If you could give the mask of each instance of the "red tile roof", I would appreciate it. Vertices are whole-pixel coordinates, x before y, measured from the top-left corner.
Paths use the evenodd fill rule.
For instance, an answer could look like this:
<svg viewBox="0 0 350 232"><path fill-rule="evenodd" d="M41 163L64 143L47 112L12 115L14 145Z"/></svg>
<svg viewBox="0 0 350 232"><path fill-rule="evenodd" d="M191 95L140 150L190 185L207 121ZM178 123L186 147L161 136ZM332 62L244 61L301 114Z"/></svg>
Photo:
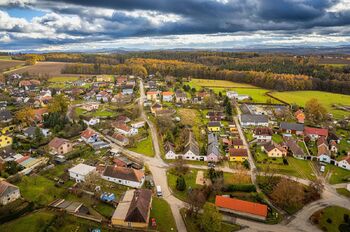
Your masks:
<svg viewBox="0 0 350 232"><path fill-rule="evenodd" d="M328 136L328 129L321 128L305 127L304 129L304 133L308 135L313 134L319 135L320 136Z"/></svg>
<svg viewBox="0 0 350 232"><path fill-rule="evenodd" d="M86 130L81 133L81 136L87 139L91 137L91 136L95 134L95 131L92 130L88 128Z"/></svg>
<svg viewBox="0 0 350 232"><path fill-rule="evenodd" d="M225 197L216 195L215 204L218 207L224 208L244 213L247 213L259 216L266 217L267 215L268 210L267 206L263 204L246 201L241 200L233 198Z"/></svg>

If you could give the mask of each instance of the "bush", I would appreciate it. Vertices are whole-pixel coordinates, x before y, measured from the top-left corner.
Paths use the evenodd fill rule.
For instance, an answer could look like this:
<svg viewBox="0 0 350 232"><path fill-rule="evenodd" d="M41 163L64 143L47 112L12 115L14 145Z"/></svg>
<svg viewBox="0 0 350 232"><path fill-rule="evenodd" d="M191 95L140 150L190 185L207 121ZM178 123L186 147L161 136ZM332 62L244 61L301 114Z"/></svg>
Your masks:
<svg viewBox="0 0 350 232"><path fill-rule="evenodd" d="M232 184L227 187L226 191L231 192L239 191L240 192L255 192L256 190L256 189L255 185L251 184Z"/></svg>
<svg viewBox="0 0 350 232"><path fill-rule="evenodd" d="M343 216L344 222L349 223L349 215L348 214L344 214Z"/></svg>
<svg viewBox="0 0 350 232"><path fill-rule="evenodd" d="M332 219L329 218L325 221L327 221L327 223L332 224Z"/></svg>
<svg viewBox="0 0 350 232"><path fill-rule="evenodd" d="M184 178L182 175L178 177L176 181L176 189L179 191L184 191L186 188L186 183Z"/></svg>
<svg viewBox="0 0 350 232"><path fill-rule="evenodd" d="M283 163L284 165L288 165L289 164L287 159L285 158L283 158Z"/></svg>

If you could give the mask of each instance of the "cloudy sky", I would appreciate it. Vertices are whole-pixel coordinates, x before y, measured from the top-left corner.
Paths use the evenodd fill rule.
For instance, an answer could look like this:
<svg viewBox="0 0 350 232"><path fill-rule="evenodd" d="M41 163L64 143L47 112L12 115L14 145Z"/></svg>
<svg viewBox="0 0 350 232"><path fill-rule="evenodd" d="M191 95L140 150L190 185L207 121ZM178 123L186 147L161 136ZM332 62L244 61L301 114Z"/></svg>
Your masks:
<svg viewBox="0 0 350 232"><path fill-rule="evenodd" d="M200 48L243 48L266 47L295 46L331 46L350 45L350 0L94 0L0 0L0 51L24 51L28 50L47 51L70 51L74 50L87 51L94 49L116 49L121 47L136 49Z"/></svg>

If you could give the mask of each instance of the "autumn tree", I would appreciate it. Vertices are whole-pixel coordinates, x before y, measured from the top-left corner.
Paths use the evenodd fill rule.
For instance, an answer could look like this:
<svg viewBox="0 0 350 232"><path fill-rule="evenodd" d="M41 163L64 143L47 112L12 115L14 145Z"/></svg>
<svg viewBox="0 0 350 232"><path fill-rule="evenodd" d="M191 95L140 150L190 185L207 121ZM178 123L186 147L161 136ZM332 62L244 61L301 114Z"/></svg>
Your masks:
<svg viewBox="0 0 350 232"><path fill-rule="evenodd" d="M188 194L188 200L189 212L192 216L197 217L199 210L202 209L203 206L206 201L206 198L204 192L200 189L194 188L196 189L192 189Z"/></svg>
<svg viewBox="0 0 350 232"><path fill-rule="evenodd" d="M34 109L28 106L25 107L15 113L15 118L20 122L28 125L29 124L33 122L35 118L35 114Z"/></svg>
<svg viewBox="0 0 350 232"><path fill-rule="evenodd" d="M221 226L222 216L219 212L215 205L211 203L206 203L203 208L203 214L201 218L201 226L204 232L217 232L221 231Z"/></svg>
<svg viewBox="0 0 350 232"><path fill-rule="evenodd" d="M304 190L303 186L296 182L288 180L289 179L283 178L279 181L279 182L274 188L271 194L271 199L279 206L285 208L294 208L299 206L302 205L304 198Z"/></svg>
<svg viewBox="0 0 350 232"><path fill-rule="evenodd" d="M59 113L60 115L64 115L66 114L68 110L69 102L68 98L64 95L62 94L58 94L60 95L55 95L50 103L48 107L48 111L51 113Z"/></svg>
<svg viewBox="0 0 350 232"><path fill-rule="evenodd" d="M306 102L305 107L306 118L311 122L317 124L318 124L325 121L327 118L327 110L317 99L313 98Z"/></svg>

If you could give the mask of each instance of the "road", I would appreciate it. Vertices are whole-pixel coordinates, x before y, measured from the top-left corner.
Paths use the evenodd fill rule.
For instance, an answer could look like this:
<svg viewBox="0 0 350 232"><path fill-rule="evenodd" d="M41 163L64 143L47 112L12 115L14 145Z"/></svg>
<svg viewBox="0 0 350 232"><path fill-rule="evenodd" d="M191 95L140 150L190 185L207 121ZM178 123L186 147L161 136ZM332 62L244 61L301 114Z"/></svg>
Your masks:
<svg viewBox="0 0 350 232"><path fill-rule="evenodd" d="M186 203L174 197L168 185L167 178L167 170L170 165L162 160L160 152L156 127L153 124L147 117L143 109L143 102L145 97L142 80L140 80L140 92L141 96L139 102L141 109L141 117L149 124L151 131L155 153L155 157L148 157L124 148L118 145L101 135L104 139L110 143L111 147L119 150L123 153L134 158L141 160L147 165L152 173L155 184L161 186L163 193L163 197L169 204L176 223L177 229L180 232L186 232L187 230L179 210L187 205ZM235 223L236 223L245 227L242 231L286 232L303 231L307 232L312 231L318 231L318 229L309 222L309 218L314 212L331 205L335 205L347 208L350 208L350 201L337 193L334 187L328 184L325 184L325 188L321 199L305 206L295 215L283 223L276 225L270 225L253 221L237 218ZM251 153L249 151L249 160L251 171L246 172L251 175L255 183L256 181L256 167ZM286 177L303 184L308 185L310 181L304 179L282 175L281 176ZM241 137L247 146L247 142L239 123L236 117L234 118ZM209 167L202 165L187 165L191 168L206 169ZM235 173L235 170L225 167L220 167L221 171ZM265 173L259 173L263 175Z"/></svg>

